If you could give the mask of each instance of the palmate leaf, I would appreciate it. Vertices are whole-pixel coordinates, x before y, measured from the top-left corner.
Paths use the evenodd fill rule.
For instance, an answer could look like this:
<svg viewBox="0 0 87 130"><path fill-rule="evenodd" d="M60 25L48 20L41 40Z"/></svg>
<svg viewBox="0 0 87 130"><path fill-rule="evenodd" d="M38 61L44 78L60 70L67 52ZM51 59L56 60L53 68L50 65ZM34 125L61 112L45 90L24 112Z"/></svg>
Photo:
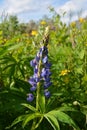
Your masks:
<svg viewBox="0 0 87 130"><path fill-rule="evenodd" d="M43 116L39 113L31 113L33 114L22 115L16 118L11 125L6 128L7 129L8 129L19 123L23 121L22 125L23 129L29 122L30 121L36 118L41 117Z"/></svg>
<svg viewBox="0 0 87 130"><path fill-rule="evenodd" d="M33 114L29 114L25 116L22 124L23 129L28 123L30 121L36 118L44 116L42 114L38 113L31 113Z"/></svg>
<svg viewBox="0 0 87 130"><path fill-rule="evenodd" d="M10 54L9 54L5 56L1 58L0 57L0 62L1 64L5 64L5 66L9 65L10 64L17 64L17 62L15 58Z"/></svg>
<svg viewBox="0 0 87 130"><path fill-rule="evenodd" d="M15 72L15 69L16 65L14 63L9 70L9 77L12 78L10 77L14 76Z"/></svg>
<svg viewBox="0 0 87 130"><path fill-rule="evenodd" d="M7 46L7 50L10 51L15 49L15 50L21 47L22 45L23 47L23 43L21 42L17 44L12 45L14 44Z"/></svg>
<svg viewBox="0 0 87 130"><path fill-rule="evenodd" d="M7 47L6 46L2 46L2 48L0 45L0 57L4 56L7 52L8 53Z"/></svg>
<svg viewBox="0 0 87 130"><path fill-rule="evenodd" d="M22 115L18 117L12 122L11 126L7 127L7 129L11 128L12 127L22 121L23 121L26 115Z"/></svg>
<svg viewBox="0 0 87 130"><path fill-rule="evenodd" d="M20 105L22 105L28 108L32 111L36 112L37 111L35 107L34 107L29 104L23 103Z"/></svg>
<svg viewBox="0 0 87 130"><path fill-rule="evenodd" d="M12 67L12 69L14 65L15 67L15 64L13 63L11 64L10 64L4 67L3 70L5 70Z"/></svg>
<svg viewBox="0 0 87 130"><path fill-rule="evenodd" d="M25 78L24 69L23 68L23 64L22 66L19 62L18 67L18 68L23 77Z"/></svg>
<svg viewBox="0 0 87 130"><path fill-rule="evenodd" d="M72 119L72 118L63 112L58 110L54 110L47 113L53 116L58 120L60 121L68 124L74 128L77 128L75 129L79 130L79 128Z"/></svg>
<svg viewBox="0 0 87 130"><path fill-rule="evenodd" d="M59 124L57 119L56 119L54 115L52 115L49 113L45 114L44 116L48 121L54 129L55 130L60 130Z"/></svg>

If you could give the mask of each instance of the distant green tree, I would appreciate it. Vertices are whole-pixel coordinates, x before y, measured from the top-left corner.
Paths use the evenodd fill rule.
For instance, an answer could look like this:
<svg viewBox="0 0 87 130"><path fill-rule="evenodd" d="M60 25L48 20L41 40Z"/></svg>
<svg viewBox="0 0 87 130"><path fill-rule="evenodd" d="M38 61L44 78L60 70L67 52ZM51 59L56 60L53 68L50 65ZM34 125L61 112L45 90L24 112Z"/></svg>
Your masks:
<svg viewBox="0 0 87 130"><path fill-rule="evenodd" d="M19 33L19 22L17 16L16 16L10 15L12 16L6 16L5 18L5 15L1 23L0 24L0 30L4 31L3 32L3 38L9 38L13 36L18 33Z"/></svg>
<svg viewBox="0 0 87 130"><path fill-rule="evenodd" d="M33 30L37 30L38 26L38 25L35 21L31 20L30 19L29 23L26 24L26 33L29 33Z"/></svg>
<svg viewBox="0 0 87 130"><path fill-rule="evenodd" d="M19 29L19 25L18 27L19 23L17 16L15 16L11 15L10 17L9 15L9 21L8 19L9 27L8 27L10 35L12 35L13 37L13 35L18 33Z"/></svg>

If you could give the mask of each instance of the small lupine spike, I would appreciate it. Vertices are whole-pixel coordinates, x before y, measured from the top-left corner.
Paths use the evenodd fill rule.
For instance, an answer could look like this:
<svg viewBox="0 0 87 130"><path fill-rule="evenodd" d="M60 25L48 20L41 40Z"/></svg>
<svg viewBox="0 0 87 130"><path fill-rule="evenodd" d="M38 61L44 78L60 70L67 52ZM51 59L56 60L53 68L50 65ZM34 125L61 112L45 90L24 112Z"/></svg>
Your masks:
<svg viewBox="0 0 87 130"><path fill-rule="evenodd" d="M30 89L31 92L33 92L37 90L38 88L39 81L40 82L44 83L43 84L42 90L43 88L44 90L44 94L46 98L49 98L51 95L49 90L48 92L48 89L52 84L50 77L51 75L50 69L51 65L51 63L49 63L48 56L48 48L47 48L49 36L49 27L47 27L45 31L44 37L43 38L43 42L41 43L41 47L39 51L40 52L37 52L36 56L31 62L30 60L30 65L32 66L34 71L34 75L31 77L30 78L28 82L29 82L32 87ZM28 95L27 99L29 102L33 101L34 97L32 93L31 93L29 94Z"/></svg>

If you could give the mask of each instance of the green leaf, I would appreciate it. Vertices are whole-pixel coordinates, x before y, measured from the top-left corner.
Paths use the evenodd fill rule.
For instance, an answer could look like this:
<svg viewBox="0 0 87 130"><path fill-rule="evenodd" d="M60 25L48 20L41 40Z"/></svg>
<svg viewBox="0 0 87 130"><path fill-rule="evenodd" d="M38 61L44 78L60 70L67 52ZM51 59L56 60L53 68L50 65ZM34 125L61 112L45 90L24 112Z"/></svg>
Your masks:
<svg viewBox="0 0 87 130"><path fill-rule="evenodd" d="M86 82L87 82L87 75L86 73L82 79L83 83Z"/></svg>
<svg viewBox="0 0 87 130"><path fill-rule="evenodd" d="M80 109L83 114L87 115L87 105L83 106L82 105Z"/></svg>
<svg viewBox="0 0 87 130"><path fill-rule="evenodd" d="M43 116L48 120L48 121L54 129L55 130L60 130L59 124L57 118L56 120L55 116L52 115L48 113Z"/></svg>
<svg viewBox="0 0 87 130"><path fill-rule="evenodd" d="M66 114L65 113L58 110L55 110L51 111L48 113L52 115L56 117L55 118L62 122L66 123L70 125L74 128L78 128L76 129L79 130L78 126L75 124L71 117Z"/></svg>
<svg viewBox="0 0 87 130"><path fill-rule="evenodd" d="M59 107L58 110L61 111L76 111L73 107L67 106L62 106L64 107Z"/></svg>
<svg viewBox="0 0 87 130"><path fill-rule="evenodd" d="M32 111L36 112L37 111L35 107L34 107L29 104L22 103L21 105L22 105L28 108Z"/></svg>
<svg viewBox="0 0 87 130"><path fill-rule="evenodd" d="M80 59L83 59L84 58L85 50L81 50L83 51L80 51L79 55Z"/></svg>
<svg viewBox="0 0 87 130"><path fill-rule="evenodd" d="M20 64L19 63L18 67L23 77L25 78L23 67L22 68Z"/></svg>
<svg viewBox="0 0 87 130"><path fill-rule="evenodd" d="M23 46L23 43L19 43L17 44L13 44L15 45L8 46L7 50L10 51L16 49L17 49L22 46Z"/></svg>
<svg viewBox="0 0 87 130"><path fill-rule="evenodd" d="M53 96L57 97L55 96L60 96L64 94L62 93L53 93Z"/></svg>
<svg viewBox="0 0 87 130"><path fill-rule="evenodd" d="M22 115L18 117L13 121L14 122L10 125L12 126L9 126L9 128L15 125L24 120L24 119L26 115Z"/></svg>
<svg viewBox="0 0 87 130"><path fill-rule="evenodd" d="M83 73L83 69L82 66L80 67L75 69L75 71L76 73L81 74Z"/></svg>
<svg viewBox="0 0 87 130"><path fill-rule="evenodd" d="M25 117L22 124L23 128L27 125L27 123L33 119L38 118L36 117L41 117L43 116L39 113L35 113L31 114L26 115L26 117Z"/></svg>
<svg viewBox="0 0 87 130"><path fill-rule="evenodd" d="M12 67L13 66L15 66L15 64L10 64L6 66L2 69L5 70Z"/></svg>

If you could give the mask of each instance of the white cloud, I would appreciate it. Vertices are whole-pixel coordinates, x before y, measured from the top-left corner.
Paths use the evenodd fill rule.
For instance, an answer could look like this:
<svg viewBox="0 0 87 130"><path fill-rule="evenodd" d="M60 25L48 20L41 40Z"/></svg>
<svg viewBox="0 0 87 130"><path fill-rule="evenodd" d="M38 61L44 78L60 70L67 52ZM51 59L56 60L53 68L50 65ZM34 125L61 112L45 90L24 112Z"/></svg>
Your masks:
<svg viewBox="0 0 87 130"><path fill-rule="evenodd" d="M7 13L12 14L17 14L21 13L25 11L31 10L32 7L30 6L32 2L32 0L5 0L5 5L4 6L6 10Z"/></svg>
<svg viewBox="0 0 87 130"><path fill-rule="evenodd" d="M87 17L87 10L85 10L82 14L83 17Z"/></svg>
<svg viewBox="0 0 87 130"><path fill-rule="evenodd" d="M46 1L40 0L5 0L3 7L4 10L5 8L6 12L8 12L10 14L16 14L23 13L28 11L32 12L30 11L34 12L32 11L37 11L38 10L39 11L44 10L44 12L49 4L50 4L51 0Z"/></svg>
<svg viewBox="0 0 87 130"><path fill-rule="evenodd" d="M78 17L86 17L87 15L87 0L70 0L68 1L63 5L57 8L56 10L59 14L63 14L61 13L66 12L65 18L63 18L61 19L67 22L71 21L70 20L70 14L71 16L72 21L78 19Z"/></svg>
<svg viewBox="0 0 87 130"><path fill-rule="evenodd" d="M85 17L87 13L87 0L67 0L64 5L60 6L60 5L64 3L63 1L57 0L3 0L3 6L1 3L0 8L0 15L3 11L4 10L7 15L7 13L9 14L13 14L11 15L15 14L19 17L21 17L21 19L35 19L33 18L37 19L42 18L40 17L46 14L49 14L48 6L54 6L54 10L56 7L57 12L60 13L65 11L67 12L67 16L66 14L64 21L68 21L69 19L69 15L70 11L71 11L73 15L73 19L76 19L77 17L76 12L77 14L80 10L84 10L82 12L82 16L84 16Z"/></svg>
<svg viewBox="0 0 87 130"><path fill-rule="evenodd" d="M14 14L18 16L19 19L26 22L27 21L31 19L40 19L41 17L42 16L46 14L48 14L49 10L48 11L48 7L52 2L54 0L43 0L45 1L41 0L2 0L4 1L2 6L1 4L0 13L1 14L4 10L5 14L9 14L14 15Z"/></svg>

